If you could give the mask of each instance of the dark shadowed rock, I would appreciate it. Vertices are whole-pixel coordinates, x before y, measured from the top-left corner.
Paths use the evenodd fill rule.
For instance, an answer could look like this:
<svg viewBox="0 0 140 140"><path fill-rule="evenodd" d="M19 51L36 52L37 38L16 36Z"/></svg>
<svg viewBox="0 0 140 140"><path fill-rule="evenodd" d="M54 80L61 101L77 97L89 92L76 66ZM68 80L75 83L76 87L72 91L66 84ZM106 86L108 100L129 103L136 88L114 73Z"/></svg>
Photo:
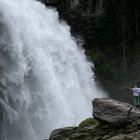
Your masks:
<svg viewBox="0 0 140 140"><path fill-rule="evenodd" d="M108 124L115 125L119 125L127 123L128 121L137 120L135 119L140 118L140 110L137 108L127 103L125 103L115 100L108 98L97 98L92 101L93 107L93 114L94 118L100 121L110 123Z"/></svg>
<svg viewBox="0 0 140 140"><path fill-rule="evenodd" d="M140 138L140 130L136 132L134 132L129 134L128 136L137 137L135 138Z"/></svg>
<svg viewBox="0 0 140 140"><path fill-rule="evenodd" d="M110 140L140 140L137 138L132 136L124 135L126 134L121 134L117 136L114 136L114 137L107 139Z"/></svg>

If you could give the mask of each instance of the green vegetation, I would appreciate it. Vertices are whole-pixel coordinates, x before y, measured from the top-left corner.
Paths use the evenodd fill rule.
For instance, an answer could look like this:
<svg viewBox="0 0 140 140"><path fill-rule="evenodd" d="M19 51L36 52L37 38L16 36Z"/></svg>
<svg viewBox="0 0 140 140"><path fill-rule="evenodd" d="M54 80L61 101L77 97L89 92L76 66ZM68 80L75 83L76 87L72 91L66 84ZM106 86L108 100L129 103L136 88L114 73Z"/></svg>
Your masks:
<svg viewBox="0 0 140 140"><path fill-rule="evenodd" d="M93 126L98 124L98 123L95 119L91 118L89 118L85 120L79 124L79 129L83 128L84 127L88 127Z"/></svg>
<svg viewBox="0 0 140 140"><path fill-rule="evenodd" d="M128 135L134 133L138 131L138 133L140 129L139 127L139 123L136 122L140 120L135 121L125 124L124 124L120 126L112 126L106 123L103 123L99 122L92 118L89 118L80 123L78 129L77 127L73 127L67 128L59 129L57 134L51 139L50 140L85 140L97 139L98 140L112 140L116 139L123 140L140 140L134 136Z"/></svg>

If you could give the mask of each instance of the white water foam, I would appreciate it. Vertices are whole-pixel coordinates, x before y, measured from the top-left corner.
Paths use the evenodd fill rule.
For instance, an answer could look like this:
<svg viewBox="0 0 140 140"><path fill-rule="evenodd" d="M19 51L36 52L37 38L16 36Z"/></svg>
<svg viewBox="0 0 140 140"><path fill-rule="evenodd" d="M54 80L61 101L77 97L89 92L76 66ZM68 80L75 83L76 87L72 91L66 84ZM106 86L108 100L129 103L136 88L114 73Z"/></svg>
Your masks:
<svg viewBox="0 0 140 140"><path fill-rule="evenodd" d="M2 108L2 121L3 121L0 132L0 140L40 140L49 136L50 133L53 129L66 126L76 125L81 121L91 115L91 100L95 97L103 97L104 95L98 91L95 84L93 72L91 69L92 64L86 60L84 50L77 46L75 39L71 36L70 28L66 23L59 20L58 14L55 10L48 8L39 2L34 0L0 0L0 80L7 89L2 89L2 96L0 100L0 104Z"/></svg>

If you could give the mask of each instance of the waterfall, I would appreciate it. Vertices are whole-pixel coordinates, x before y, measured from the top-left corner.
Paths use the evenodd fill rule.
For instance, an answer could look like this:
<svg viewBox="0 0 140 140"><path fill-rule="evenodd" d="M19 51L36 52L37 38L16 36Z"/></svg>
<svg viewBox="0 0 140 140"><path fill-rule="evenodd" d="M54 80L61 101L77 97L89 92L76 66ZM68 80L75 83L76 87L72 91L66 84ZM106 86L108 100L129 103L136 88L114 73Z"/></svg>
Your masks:
<svg viewBox="0 0 140 140"><path fill-rule="evenodd" d="M97 90L94 78L93 71L91 70L92 64L88 62L85 56L84 51L81 47L76 44L75 38L71 36L70 28L64 21L60 21L56 10L50 8L46 8L43 4L35 0L0 0L0 140L40 140L48 137L51 131L56 128L67 126L76 125L81 121L91 115L91 100L95 97L100 97L105 96Z"/></svg>

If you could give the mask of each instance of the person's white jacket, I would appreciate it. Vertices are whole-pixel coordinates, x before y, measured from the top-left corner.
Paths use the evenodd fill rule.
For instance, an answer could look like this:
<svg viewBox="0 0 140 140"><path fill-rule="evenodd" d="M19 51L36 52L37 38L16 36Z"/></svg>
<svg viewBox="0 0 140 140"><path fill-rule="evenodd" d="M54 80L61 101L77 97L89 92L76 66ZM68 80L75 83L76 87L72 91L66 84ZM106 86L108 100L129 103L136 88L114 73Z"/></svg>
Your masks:
<svg viewBox="0 0 140 140"><path fill-rule="evenodd" d="M136 87L130 89L133 91L133 96L139 96L140 90L140 88Z"/></svg>

